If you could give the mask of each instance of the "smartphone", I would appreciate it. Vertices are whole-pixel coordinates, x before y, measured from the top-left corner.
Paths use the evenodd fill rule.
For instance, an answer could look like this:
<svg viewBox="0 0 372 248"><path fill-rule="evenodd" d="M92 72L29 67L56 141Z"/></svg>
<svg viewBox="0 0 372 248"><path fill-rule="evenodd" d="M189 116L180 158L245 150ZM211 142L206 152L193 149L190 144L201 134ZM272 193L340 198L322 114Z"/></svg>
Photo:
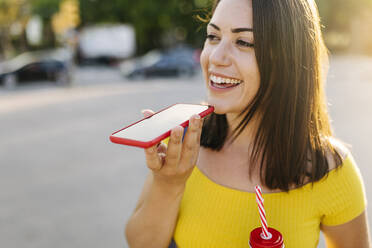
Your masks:
<svg viewBox="0 0 372 248"><path fill-rule="evenodd" d="M186 129L188 126L190 117L195 114L197 114L202 118L213 112L214 108L212 106L193 104L183 104L179 103L170 106L148 117L146 117L128 126L113 133L110 137L110 139L113 143L144 148L148 148L159 143L170 135L172 129L178 125L182 126Z"/></svg>

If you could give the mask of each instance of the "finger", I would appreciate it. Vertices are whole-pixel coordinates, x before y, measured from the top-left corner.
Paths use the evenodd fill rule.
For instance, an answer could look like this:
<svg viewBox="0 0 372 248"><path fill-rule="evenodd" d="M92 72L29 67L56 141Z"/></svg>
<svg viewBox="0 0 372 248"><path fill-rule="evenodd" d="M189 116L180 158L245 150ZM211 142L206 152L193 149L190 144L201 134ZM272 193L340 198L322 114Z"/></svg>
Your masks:
<svg viewBox="0 0 372 248"><path fill-rule="evenodd" d="M200 142L202 131L202 129L204 120L203 117L200 121L198 129L197 139L196 143L197 141L197 146L196 150L197 150L195 154L194 153L194 158L192 159L193 163L191 164L196 164L198 158L200 147Z"/></svg>
<svg viewBox="0 0 372 248"><path fill-rule="evenodd" d="M148 168L155 171L160 170L162 166L161 160L158 154L156 145L149 148L145 149L146 161Z"/></svg>
<svg viewBox="0 0 372 248"><path fill-rule="evenodd" d="M142 112L140 113L142 113L144 117L148 117L154 114L155 112L149 109L144 109L140 111Z"/></svg>
<svg viewBox="0 0 372 248"><path fill-rule="evenodd" d="M157 150L158 154L162 153L166 154L167 148L167 146L163 143L159 143L157 147Z"/></svg>
<svg viewBox="0 0 372 248"><path fill-rule="evenodd" d="M189 125L189 127L184 139L183 143L181 156L180 160L180 164L190 167L193 166L194 161L193 161L196 156L199 149L199 140L201 125L201 119L199 115L195 115L190 118Z"/></svg>
<svg viewBox="0 0 372 248"><path fill-rule="evenodd" d="M165 163L166 154L164 153L159 153L159 157L162 165L166 164Z"/></svg>
<svg viewBox="0 0 372 248"><path fill-rule="evenodd" d="M203 125L204 121L204 118L201 118L199 122L198 130L198 134L197 138L198 144L200 144L200 140L202 132Z"/></svg>
<svg viewBox="0 0 372 248"><path fill-rule="evenodd" d="M155 112L150 109L144 109L142 110L141 111L141 112L145 118L153 115ZM161 143L159 143L158 142L157 147L159 147Z"/></svg>
<svg viewBox="0 0 372 248"><path fill-rule="evenodd" d="M172 129L167 149L165 161L165 167L171 167L175 170L178 166L179 160L181 155L182 147L182 141L183 127L179 126L176 127Z"/></svg>

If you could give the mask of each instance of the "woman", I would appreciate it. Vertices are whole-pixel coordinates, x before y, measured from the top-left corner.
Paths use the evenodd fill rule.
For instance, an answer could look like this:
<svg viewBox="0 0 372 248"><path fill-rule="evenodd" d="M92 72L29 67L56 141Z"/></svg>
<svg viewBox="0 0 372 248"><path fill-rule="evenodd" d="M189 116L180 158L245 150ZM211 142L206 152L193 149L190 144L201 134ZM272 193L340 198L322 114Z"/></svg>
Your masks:
<svg viewBox="0 0 372 248"><path fill-rule="evenodd" d="M150 172L135 210L126 227L127 240L131 247L168 247L172 240L181 248L186 247L248 247L249 232L260 225L254 193L254 185L262 185L268 224L282 233L286 247L317 247L320 229L324 233L328 247L370 247L366 211L366 203L361 179L352 157L344 147L332 137L323 90L324 66L327 57L321 35L316 7L312 0L220 0L215 3L212 17L207 26L207 38L200 58L208 94L208 104L215 106L215 112L203 122L194 115L190 121L190 126L183 142L181 142L183 130L181 126L173 129L167 147L163 144L146 150L146 159Z"/></svg>

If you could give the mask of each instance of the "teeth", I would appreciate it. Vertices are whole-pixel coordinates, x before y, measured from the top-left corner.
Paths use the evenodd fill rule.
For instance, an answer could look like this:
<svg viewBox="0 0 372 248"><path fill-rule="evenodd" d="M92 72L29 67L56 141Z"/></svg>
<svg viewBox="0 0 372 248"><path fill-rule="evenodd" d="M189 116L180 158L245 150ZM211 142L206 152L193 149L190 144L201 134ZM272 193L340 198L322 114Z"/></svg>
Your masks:
<svg viewBox="0 0 372 248"><path fill-rule="evenodd" d="M240 80L228 78L219 77L214 75L211 75L210 77L210 81L211 80L215 83L221 84L224 83L239 84L243 82L244 81Z"/></svg>

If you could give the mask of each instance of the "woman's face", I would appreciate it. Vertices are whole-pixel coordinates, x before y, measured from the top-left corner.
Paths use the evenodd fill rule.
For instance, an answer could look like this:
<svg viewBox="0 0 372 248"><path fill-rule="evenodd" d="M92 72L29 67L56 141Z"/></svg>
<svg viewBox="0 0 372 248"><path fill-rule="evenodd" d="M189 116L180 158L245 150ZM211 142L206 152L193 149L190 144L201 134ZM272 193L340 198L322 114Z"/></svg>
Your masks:
<svg viewBox="0 0 372 248"><path fill-rule="evenodd" d="M201 64L207 88L208 103L214 106L216 114L235 113L240 113L251 102L258 90L260 82L260 77L253 46L254 40L252 29L253 27L252 8L251 1L243 0L222 0L218 5L207 28L207 36L201 56Z"/></svg>

